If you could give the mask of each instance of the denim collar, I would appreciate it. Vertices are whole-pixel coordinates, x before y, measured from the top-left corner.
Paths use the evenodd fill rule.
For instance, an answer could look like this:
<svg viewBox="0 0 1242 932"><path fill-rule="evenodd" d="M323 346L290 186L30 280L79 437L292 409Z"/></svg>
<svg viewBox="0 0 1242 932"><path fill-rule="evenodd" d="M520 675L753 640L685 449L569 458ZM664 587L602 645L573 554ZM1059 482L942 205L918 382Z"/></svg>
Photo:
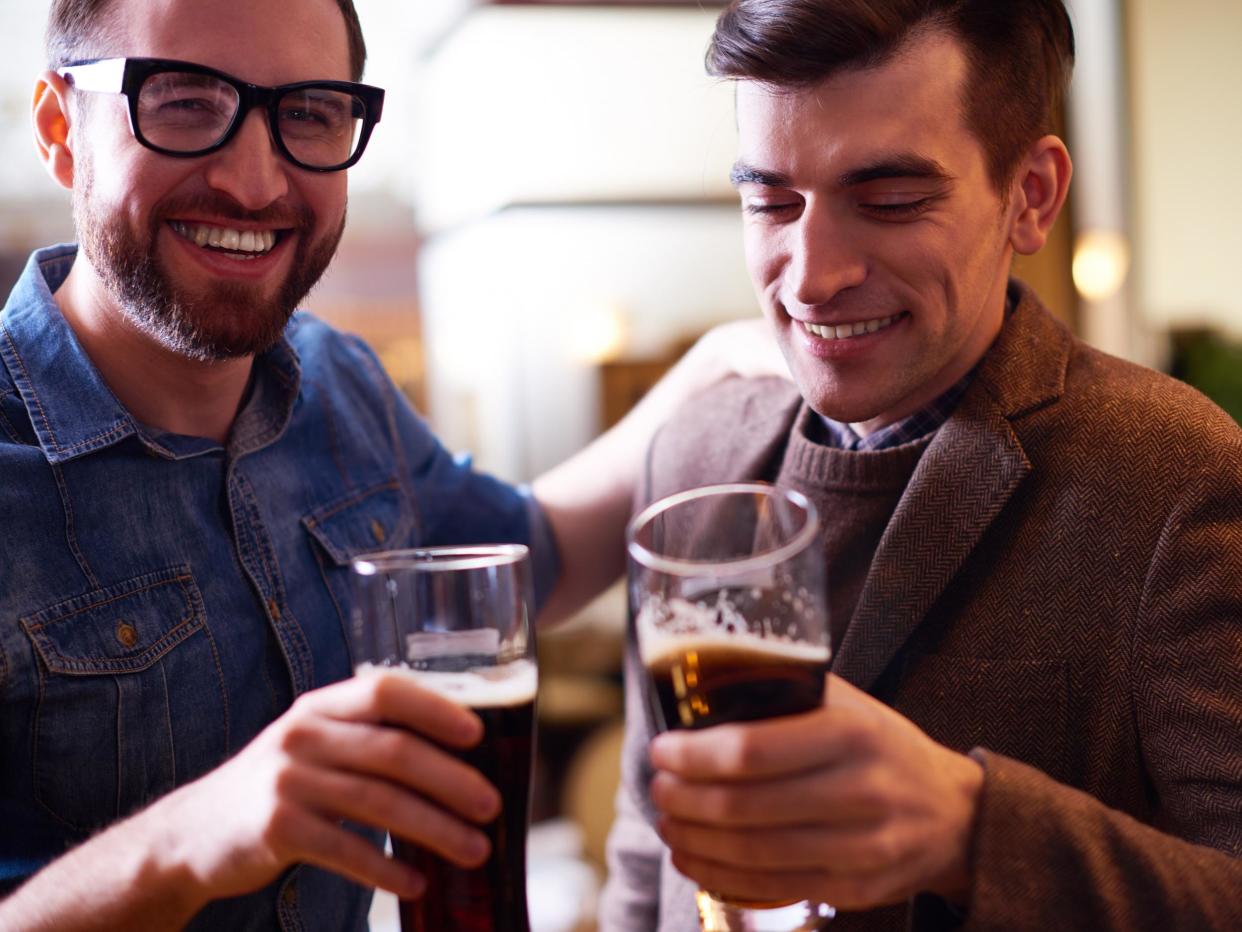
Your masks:
<svg viewBox="0 0 1242 932"><path fill-rule="evenodd" d="M166 459L182 459L222 449L214 440L164 433L137 422L108 388L57 306L53 294L66 278L78 251L74 244L39 249L31 255L0 316L0 355L23 401L40 446L51 464L63 463L109 447L133 435L153 454ZM300 365L296 353L288 343L289 328L277 344L256 359L249 396L232 429L227 449L234 458L258 450L279 438L289 422L300 387ZM296 315L290 329L299 326Z"/></svg>

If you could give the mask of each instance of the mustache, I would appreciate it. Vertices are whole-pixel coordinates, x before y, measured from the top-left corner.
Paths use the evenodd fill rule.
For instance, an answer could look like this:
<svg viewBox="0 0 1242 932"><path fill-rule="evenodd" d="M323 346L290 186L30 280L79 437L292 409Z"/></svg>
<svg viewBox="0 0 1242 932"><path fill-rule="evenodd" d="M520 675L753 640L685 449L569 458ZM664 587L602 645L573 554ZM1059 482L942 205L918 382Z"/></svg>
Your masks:
<svg viewBox="0 0 1242 932"><path fill-rule="evenodd" d="M315 218L313 211L305 205L296 206L280 202L276 202L258 210L248 209L227 195L215 193L172 197L158 203L152 213L153 224L171 218L197 215L274 227L291 229L295 231L309 231L313 229Z"/></svg>

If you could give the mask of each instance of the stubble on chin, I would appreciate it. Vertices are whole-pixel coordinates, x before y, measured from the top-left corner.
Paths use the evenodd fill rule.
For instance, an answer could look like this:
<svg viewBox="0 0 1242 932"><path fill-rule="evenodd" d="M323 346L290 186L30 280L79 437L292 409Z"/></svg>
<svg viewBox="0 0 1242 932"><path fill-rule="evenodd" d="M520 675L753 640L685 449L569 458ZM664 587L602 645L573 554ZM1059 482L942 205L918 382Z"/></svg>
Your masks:
<svg viewBox="0 0 1242 932"><path fill-rule="evenodd" d="M263 353L278 341L293 313L319 281L334 256L344 229L345 215L335 229L312 241L315 217L307 206L283 212L282 225L288 225L298 236L288 274L275 291L266 295L257 286L233 282L216 282L196 289L178 282L156 251L157 236L175 205L155 205L147 230L136 231L120 211L109 212L95 201L92 174L88 165L80 166L71 204L80 247L130 324L166 350L196 362L214 362ZM217 198L204 198L199 203L211 202L211 212L243 219L248 213Z"/></svg>

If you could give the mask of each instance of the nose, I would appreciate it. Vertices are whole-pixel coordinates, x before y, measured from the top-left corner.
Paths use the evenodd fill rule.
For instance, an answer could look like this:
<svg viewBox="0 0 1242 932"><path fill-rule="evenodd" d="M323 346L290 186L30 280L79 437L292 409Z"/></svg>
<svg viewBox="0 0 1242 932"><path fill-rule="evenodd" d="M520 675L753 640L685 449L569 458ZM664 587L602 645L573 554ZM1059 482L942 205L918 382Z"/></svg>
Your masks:
<svg viewBox="0 0 1242 932"><path fill-rule="evenodd" d="M256 107L247 115L235 135L224 148L212 154L205 173L207 182L213 188L230 196L246 209L258 210L268 206L288 193L287 164L274 145L265 113Z"/></svg>
<svg viewBox="0 0 1242 932"><path fill-rule="evenodd" d="M850 230L827 206L808 203L794 228L790 232L792 241L784 278L784 297L807 307L827 304L844 291L862 284L867 274L867 264L864 254Z"/></svg>

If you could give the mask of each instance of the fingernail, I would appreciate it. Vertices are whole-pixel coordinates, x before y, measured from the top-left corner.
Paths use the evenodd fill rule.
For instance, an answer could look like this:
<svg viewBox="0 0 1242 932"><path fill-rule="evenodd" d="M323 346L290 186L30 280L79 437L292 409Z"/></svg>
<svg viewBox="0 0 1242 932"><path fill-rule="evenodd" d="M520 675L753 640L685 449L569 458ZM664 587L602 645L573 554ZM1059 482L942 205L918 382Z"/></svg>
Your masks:
<svg viewBox="0 0 1242 932"><path fill-rule="evenodd" d="M491 793L478 796L475 803L476 817L480 820L485 822L493 820L499 815L501 807L501 801L497 794Z"/></svg>

